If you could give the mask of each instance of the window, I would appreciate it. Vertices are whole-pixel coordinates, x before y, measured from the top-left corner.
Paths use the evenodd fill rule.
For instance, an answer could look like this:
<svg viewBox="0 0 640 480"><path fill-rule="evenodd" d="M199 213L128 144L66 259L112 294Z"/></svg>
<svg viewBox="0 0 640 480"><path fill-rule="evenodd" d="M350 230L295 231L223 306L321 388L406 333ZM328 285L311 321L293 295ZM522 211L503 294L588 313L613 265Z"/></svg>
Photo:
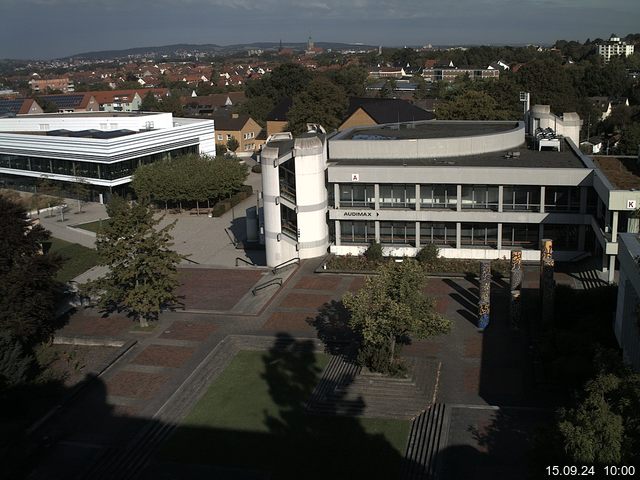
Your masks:
<svg viewBox="0 0 640 480"><path fill-rule="evenodd" d="M484 247L497 248L497 224L469 223L463 223L461 226L461 245L464 246Z"/></svg>
<svg viewBox="0 0 640 480"><path fill-rule="evenodd" d="M374 208L375 204L374 195L374 184L340 184L340 207L361 207Z"/></svg>
<svg viewBox="0 0 640 480"><path fill-rule="evenodd" d="M371 244L375 239L375 222L355 221L340 221L341 239L341 243L346 244Z"/></svg>
<svg viewBox="0 0 640 480"><path fill-rule="evenodd" d="M221 141L223 140L223 136L222 134L218 134L217 137L218 140Z"/></svg>
<svg viewBox="0 0 640 480"><path fill-rule="evenodd" d="M454 209L455 210L457 206L457 189L456 185L426 184L428 185L420 185L420 208Z"/></svg>
<svg viewBox="0 0 640 480"><path fill-rule="evenodd" d="M446 223L420 222L420 244L423 245L431 243L441 246L447 246L456 247L456 224L452 222Z"/></svg>
<svg viewBox="0 0 640 480"><path fill-rule="evenodd" d="M226 137L227 141L228 141L232 139L232 135L231 134L227 134Z"/></svg>
<svg viewBox="0 0 640 480"><path fill-rule="evenodd" d="M503 224L502 231L502 246L507 248L510 247L519 247L525 249L538 249L539 225L535 224Z"/></svg>
<svg viewBox="0 0 640 480"><path fill-rule="evenodd" d="M544 238L549 238L553 240L553 249L560 251L578 251L578 226L574 225L563 225L543 224Z"/></svg>
<svg viewBox="0 0 640 480"><path fill-rule="evenodd" d="M503 211L539 211L540 207L540 187L528 186L505 186L503 189Z"/></svg>
<svg viewBox="0 0 640 480"><path fill-rule="evenodd" d="M389 185L379 185L379 199L381 208L410 208L415 209L415 184L391 184Z"/></svg>
<svg viewBox="0 0 640 480"><path fill-rule="evenodd" d="M392 245L415 246L416 244L416 239L415 222L380 222L380 244Z"/></svg>
<svg viewBox="0 0 640 480"><path fill-rule="evenodd" d="M282 204L280 204L281 214L281 226L282 232L291 238L297 240L299 233L297 227L297 216L295 212Z"/></svg>
<svg viewBox="0 0 640 480"><path fill-rule="evenodd" d="M552 212L578 212L580 209L580 187L547 187L545 190L545 211Z"/></svg>
<svg viewBox="0 0 640 480"><path fill-rule="evenodd" d="M498 209L498 186L474 185L463 185L462 190L462 209L473 209L496 210Z"/></svg>

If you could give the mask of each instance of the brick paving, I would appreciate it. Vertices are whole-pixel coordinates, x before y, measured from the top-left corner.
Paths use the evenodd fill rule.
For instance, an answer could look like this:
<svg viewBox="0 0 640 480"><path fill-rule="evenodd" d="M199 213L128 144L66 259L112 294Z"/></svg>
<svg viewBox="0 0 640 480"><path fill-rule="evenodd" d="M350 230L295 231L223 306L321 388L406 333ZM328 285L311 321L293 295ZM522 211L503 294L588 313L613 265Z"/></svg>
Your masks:
<svg viewBox="0 0 640 480"><path fill-rule="evenodd" d="M258 281L262 276L264 272L260 270L238 269L234 270L228 269L180 268L179 273L180 286L177 291L182 303L186 309L195 309L221 311L230 310Z"/></svg>
<svg viewBox="0 0 640 480"><path fill-rule="evenodd" d="M121 370L112 377L107 380L106 384L108 394L118 396L146 399L151 398L157 391L168 379L168 375L125 371Z"/></svg>
<svg viewBox="0 0 640 480"><path fill-rule="evenodd" d="M326 290L335 290L341 282L341 276L304 276L296 283L294 288L299 289Z"/></svg>
<svg viewBox="0 0 640 480"><path fill-rule="evenodd" d="M84 309L71 316L68 323L57 335L70 336L77 335L103 337L115 337L123 334L134 328L135 322L131 319L124 316L115 314L104 317L96 310L90 309L84 310Z"/></svg>
<svg viewBox="0 0 640 480"><path fill-rule="evenodd" d="M174 321L164 328L158 338L191 341L201 341L205 339L216 331L217 326L209 323L190 321Z"/></svg>
<svg viewBox="0 0 640 480"><path fill-rule="evenodd" d="M131 362L136 364L177 368L183 366L192 356L195 350L193 348L177 346L157 345L149 345Z"/></svg>
<svg viewBox="0 0 640 480"><path fill-rule="evenodd" d="M315 328L310 324L309 320L313 319L313 314L302 312L273 312L263 326L263 330L278 332L282 331L293 332L303 331L308 332L315 332Z"/></svg>
<svg viewBox="0 0 640 480"><path fill-rule="evenodd" d="M280 302L280 307L293 308L299 308L318 309L331 300L331 296L319 294L300 293L294 292L289 294Z"/></svg>

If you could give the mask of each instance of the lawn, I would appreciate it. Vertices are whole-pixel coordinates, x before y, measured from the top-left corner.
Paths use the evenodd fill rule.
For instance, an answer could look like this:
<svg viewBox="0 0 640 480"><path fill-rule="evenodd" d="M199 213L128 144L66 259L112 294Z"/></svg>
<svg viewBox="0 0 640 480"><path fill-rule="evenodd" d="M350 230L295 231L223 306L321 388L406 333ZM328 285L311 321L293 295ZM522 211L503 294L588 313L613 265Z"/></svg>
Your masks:
<svg viewBox="0 0 640 480"><path fill-rule="evenodd" d="M86 223L74 225L75 228L78 228L97 233L101 227L101 225L109 221L107 220L109 219L102 219L100 220Z"/></svg>
<svg viewBox="0 0 640 480"><path fill-rule="evenodd" d="M174 434L162 447L159 460L195 464L204 464L267 471L276 479L347 478L388 478L397 477L410 427L409 421L341 417L319 417L305 413L304 404L318 381L321 372L330 357L309 351L297 353L241 351L183 421Z"/></svg>
<svg viewBox="0 0 640 480"><path fill-rule="evenodd" d="M64 258L64 262L55 279L62 282L66 282L83 273L97 264L98 258L96 250L85 247L78 244L72 243L52 237L47 243L50 246L45 245L45 251L57 254Z"/></svg>

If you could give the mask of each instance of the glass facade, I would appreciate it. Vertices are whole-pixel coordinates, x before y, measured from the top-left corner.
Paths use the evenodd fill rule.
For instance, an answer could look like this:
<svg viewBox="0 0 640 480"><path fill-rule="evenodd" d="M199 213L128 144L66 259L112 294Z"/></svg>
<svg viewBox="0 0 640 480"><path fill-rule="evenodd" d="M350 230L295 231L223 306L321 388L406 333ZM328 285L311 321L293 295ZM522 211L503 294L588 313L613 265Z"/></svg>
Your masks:
<svg viewBox="0 0 640 480"><path fill-rule="evenodd" d="M340 184L340 207L360 207L375 208L375 201L374 184Z"/></svg>
<svg viewBox="0 0 640 480"><path fill-rule="evenodd" d="M384 245L412 246L416 245L416 222L380 222L380 243Z"/></svg>
<svg viewBox="0 0 640 480"><path fill-rule="evenodd" d="M456 247L456 223L452 222L444 223L424 222L420 222L420 243L423 245L430 243L441 246Z"/></svg>
<svg viewBox="0 0 640 480"><path fill-rule="evenodd" d="M296 191L295 168L295 161L292 159L279 165L279 176L280 192L281 196L288 199L294 203L296 199Z"/></svg>
<svg viewBox="0 0 640 480"><path fill-rule="evenodd" d="M415 209L416 200L415 195L415 184L380 184L379 186L380 208L392 208Z"/></svg>
<svg viewBox="0 0 640 480"><path fill-rule="evenodd" d="M375 241L375 222L353 221L340 221L341 241L344 244L369 244Z"/></svg>
<svg viewBox="0 0 640 480"><path fill-rule="evenodd" d="M503 191L503 211L540 211L540 186L504 186Z"/></svg>
<svg viewBox="0 0 640 480"><path fill-rule="evenodd" d="M90 179L113 180L130 176L139 165L150 163L164 159L173 158L191 153L198 153L198 146L194 145L159 153L111 163L91 162L41 157L21 156L0 154L0 168L37 172L43 175L52 174L63 175L75 177L84 177Z"/></svg>
<svg viewBox="0 0 640 480"><path fill-rule="evenodd" d="M553 249L560 251L578 251L578 225L562 225L544 224L544 238L549 238L553 240Z"/></svg>
<svg viewBox="0 0 640 480"><path fill-rule="evenodd" d="M461 209L473 209L498 210L498 186L476 185L462 185Z"/></svg>
<svg viewBox="0 0 640 480"><path fill-rule="evenodd" d="M580 208L580 187L545 187L545 211L550 212L579 212Z"/></svg>
<svg viewBox="0 0 640 480"><path fill-rule="evenodd" d="M457 206L457 185L432 184L420 185L420 208L423 209L429 208L444 209L449 209L456 210Z"/></svg>
<svg viewBox="0 0 640 480"><path fill-rule="evenodd" d="M498 224L472 223L462 223L461 228L461 244L463 247L467 246L497 248L497 236Z"/></svg>
<svg viewBox="0 0 640 480"><path fill-rule="evenodd" d="M518 247L525 249L538 249L539 229L539 225L535 224L503 224L502 231L502 244L503 248Z"/></svg>
<svg viewBox="0 0 640 480"><path fill-rule="evenodd" d="M280 203L281 221L282 232L291 238L297 240L298 236L297 219L297 214L292 210Z"/></svg>

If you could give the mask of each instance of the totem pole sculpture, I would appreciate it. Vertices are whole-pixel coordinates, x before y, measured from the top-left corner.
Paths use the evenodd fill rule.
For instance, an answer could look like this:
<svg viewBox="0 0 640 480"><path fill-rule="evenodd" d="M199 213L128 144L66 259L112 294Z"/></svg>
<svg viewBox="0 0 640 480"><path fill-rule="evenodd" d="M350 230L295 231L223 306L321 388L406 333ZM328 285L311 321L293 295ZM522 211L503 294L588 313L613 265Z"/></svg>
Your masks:
<svg viewBox="0 0 640 480"><path fill-rule="evenodd" d="M551 239L542 239L540 247L541 251L540 279L541 301L541 305L542 319L543 323L549 323L553 321L554 307L554 291L555 287L554 274L554 261L552 255L553 252Z"/></svg>
<svg viewBox="0 0 640 480"><path fill-rule="evenodd" d="M510 263L510 303L509 312L511 328L516 329L520 326L521 307L521 292L523 276L522 267L522 251L518 249L511 250Z"/></svg>
<svg viewBox="0 0 640 480"><path fill-rule="evenodd" d="M490 299L491 277L491 265L490 261L481 261L480 266L479 293L478 322L478 331L484 331L489 324L490 318Z"/></svg>

